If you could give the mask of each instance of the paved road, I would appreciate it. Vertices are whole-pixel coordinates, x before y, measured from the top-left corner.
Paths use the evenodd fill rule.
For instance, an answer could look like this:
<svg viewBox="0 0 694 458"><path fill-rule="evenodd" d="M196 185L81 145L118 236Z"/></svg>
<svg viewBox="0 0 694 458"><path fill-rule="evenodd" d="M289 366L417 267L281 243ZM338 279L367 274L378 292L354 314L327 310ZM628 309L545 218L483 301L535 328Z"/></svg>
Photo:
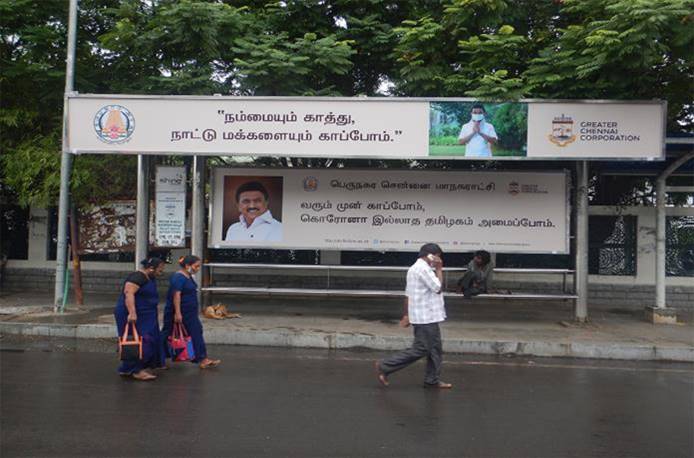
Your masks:
<svg viewBox="0 0 694 458"><path fill-rule="evenodd" d="M364 352L336 352L235 347L213 347L213 354L225 360L218 370L202 372L192 365L177 365L151 384L119 378L115 373L115 354L102 352L111 345L96 341L73 348L68 345L10 342L6 335L0 352L1 410L0 456L7 458L16 456L283 457L603 457L690 457L694 455L694 366L616 362L466 357L448 356L444 368L445 379L456 384L454 391L440 392L420 388L423 366L416 366L392 376L389 389L380 389L373 376L371 360L382 355Z"/></svg>

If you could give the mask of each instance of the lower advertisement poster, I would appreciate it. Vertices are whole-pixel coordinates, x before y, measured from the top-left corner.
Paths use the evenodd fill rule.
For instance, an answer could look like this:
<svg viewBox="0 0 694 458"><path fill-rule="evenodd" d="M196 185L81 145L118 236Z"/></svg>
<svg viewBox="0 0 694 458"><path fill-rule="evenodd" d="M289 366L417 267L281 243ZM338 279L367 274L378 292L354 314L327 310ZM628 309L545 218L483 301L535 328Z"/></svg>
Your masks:
<svg viewBox="0 0 694 458"><path fill-rule="evenodd" d="M236 169L216 168L213 172L209 246L213 248L252 248L400 251L416 251L422 243L437 242L445 251L464 252L482 249L494 252L517 253L550 253L565 254L569 252L569 210L566 172L475 172L313 169Z"/></svg>

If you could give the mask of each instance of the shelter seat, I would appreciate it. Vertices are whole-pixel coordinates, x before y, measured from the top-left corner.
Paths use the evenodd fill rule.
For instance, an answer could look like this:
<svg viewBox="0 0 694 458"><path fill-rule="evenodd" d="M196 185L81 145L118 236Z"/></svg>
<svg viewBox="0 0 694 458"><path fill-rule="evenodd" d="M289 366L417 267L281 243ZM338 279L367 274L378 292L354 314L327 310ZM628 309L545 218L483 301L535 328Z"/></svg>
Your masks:
<svg viewBox="0 0 694 458"><path fill-rule="evenodd" d="M302 288L282 288L225 286L213 286L209 287L202 287L201 291L213 293L223 293L258 296L319 296L330 297L334 296L347 297L405 297L405 292L401 290L376 290L342 289ZM578 297L572 294L542 294L512 293L510 294L481 294L468 299L480 298L495 299L523 299L552 300L572 300ZM455 292L444 292L444 297L463 297L463 295Z"/></svg>
<svg viewBox="0 0 694 458"><path fill-rule="evenodd" d="M202 292L210 294L227 294L251 296L308 296L331 297L387 297L392 298L405 297L405 289L382 289L334 288L330 287L330 271L350 272L397 271L406 272L409 267L403 266L365 266L317 265L260 264L250 263L209 263L204 265L209 271L210 286L200 288ZM213 271L233 269L249 270L260 269L264 271L275 270L295 271L299 270L312 271L324 271L327 275L328 282L325 287L285 287L231 286L215 285ZM562 289L560 293L533 293L521 292L506 294L495 293L481 294L468 299L482 298L487 299L510 300L576 300L578 295L567 291L567 276L574 274L574 270L566 269L496 268L495 273L532 274L543 275L554 274L562 276ZM466 268L449 267L444 269L445 273L457 273L466 272ZM444 296L452 298L463 298L462 294L450 291L444 291Z"/></svg>

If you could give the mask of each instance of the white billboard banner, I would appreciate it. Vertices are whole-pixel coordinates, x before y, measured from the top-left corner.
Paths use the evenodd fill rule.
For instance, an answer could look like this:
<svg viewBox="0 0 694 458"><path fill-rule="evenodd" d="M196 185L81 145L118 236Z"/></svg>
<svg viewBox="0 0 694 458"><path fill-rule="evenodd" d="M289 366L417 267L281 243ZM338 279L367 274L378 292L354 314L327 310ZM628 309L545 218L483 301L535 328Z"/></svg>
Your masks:
<svg viewBox="0 0 694 458"><path fill-rule="evenodd" d="M156 170L156 198L155 221L155 245L159 247L185 247L186 176L186 171L185 167L158 166Z"/></svg>
<svg viewBox="0 0 694 458"><path fill-rule="evenodd" d="M528 117L528 152L532 157L586 159L595 157L608 156L612 158L659 157L664 144L663 137L665 117L661 106L653 104L631 104L611 105L608 110L601 110L599 105L575 103L574 104L536 103L529 106Z"/></svg>
<svg viewBox="0 0 694 458"><path fill-rule="evenodd" d="M197 153L204 154L253 155L295 155L325 157L387 157L391 158L427 156L428 120L428 104L419 102L392 102L371 100L366 103L325 100L256 100L215 97L199 99L184 98L146 99L120 99L106 98L70 98L69 150L76 152L123 152L173 154Z"/></svg>
<svg viewBox="0 0 694 458"><path fill-rule="evenodd" d="M212 170L213 188L209 244L213 248L275 248L396 251L416 251L422 243L438 242L445 251L464 252L480 249L496 252L519 253L568 253L569 210L566 173L502 172L467 172L309 169L217 169Z"/></svg>
<svg viewBox="0 0 694 458"><path fill-rule="evenodd" d="M68 132L65 150L74 153L185 154L316 157L328 158L523 160L534 159L664 159L665 103L657 101L590 101L562 102L558 101L478 102L466 99L271 97L118 96L73 94L68 97Z"/></svg>

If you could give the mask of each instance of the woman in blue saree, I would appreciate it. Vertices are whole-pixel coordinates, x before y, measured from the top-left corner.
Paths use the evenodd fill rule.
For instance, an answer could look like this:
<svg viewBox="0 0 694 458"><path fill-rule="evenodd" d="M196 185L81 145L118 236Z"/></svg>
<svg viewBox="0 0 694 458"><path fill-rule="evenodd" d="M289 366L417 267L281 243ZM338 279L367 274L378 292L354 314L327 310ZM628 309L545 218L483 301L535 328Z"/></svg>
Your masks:
<svg viewBox="0 0 694 458"><path fill-rule="evenodd" d="M141 269L128 275L123 285L114 313L119 336L123 335L127 323L134 323L138 333L142 338L143 358L136 362L130 362L122 361L118 369L119 374L125 376L132 376L135 380L146 381L157 379L152 372L153 369L164 366L164 359L161 353L158 314L159 295L157 290L156 277L162 273L165 264L162 259L155 257L150 257L141 262Z"/></svg>
<svg viewBox="0 0 694 458"><path fill-rule="evenodd" d="M198 363L200 368L205 369L217 366L222 361L208 358L203 333L202 323L199 318L199 304L197 296L197 285L192 276L201 269L201 260L197 256L189 255L179 259L180 270L171 276L167 296L166 306L164 311L163 326L161 338L165 348L168 337L172 334L174 323L182 323L191 338L196 358L191 362Z"/></svg>

